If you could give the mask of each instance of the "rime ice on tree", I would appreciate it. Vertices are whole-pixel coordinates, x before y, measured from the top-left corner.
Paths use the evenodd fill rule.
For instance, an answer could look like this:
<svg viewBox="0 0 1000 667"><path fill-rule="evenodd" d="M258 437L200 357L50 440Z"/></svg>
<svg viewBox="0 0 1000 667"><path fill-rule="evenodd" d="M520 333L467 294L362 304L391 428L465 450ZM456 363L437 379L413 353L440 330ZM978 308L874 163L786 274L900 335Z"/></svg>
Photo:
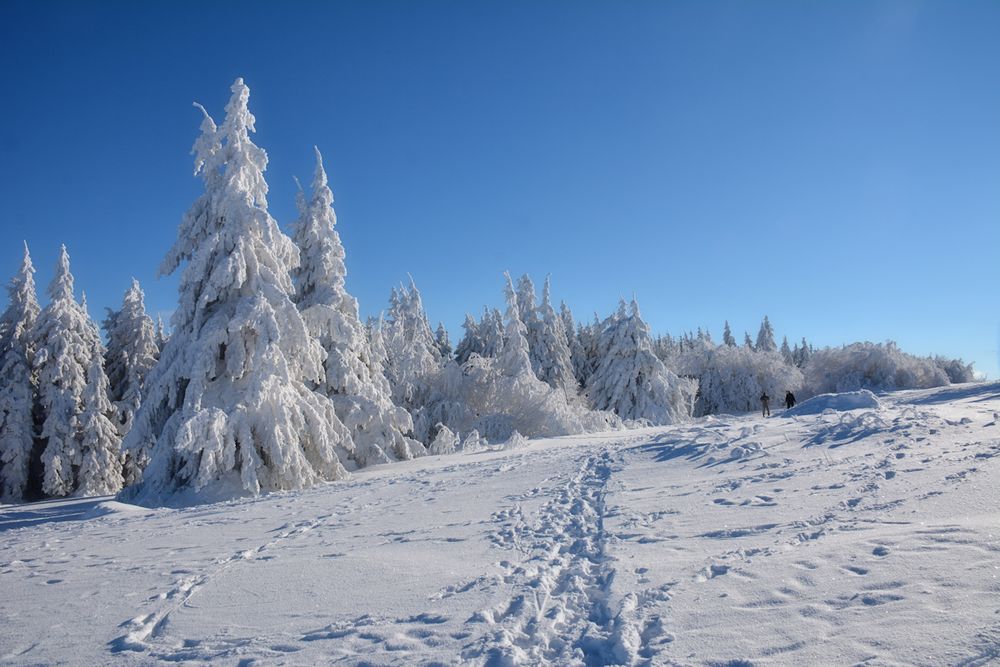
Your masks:
<svg viewBox="0 0 1000 667"><path fill-rule="evenodd" d="M177 241L165 259L160 272L171 273L184 263L171 335L147 381L146 396L125 442L129 451L152 447L151 460L139 487L130 494L146 502L158 502L168 495L186 489L224 494L298 488L346 475L336 449L351 442L330 401L305 385L323 378L323 348L310 335L292 299L293 287L289 271L299 265L297 246L281 232L267 209L266 154L249 139L255 123L247 105L249 90L242 79L236 79L221 127L203 110L202 134L194 145L195 170L204 180L205 190L185 216L179 228Z"/></svg>
<svg viewBox="0 0 1000 667"><path fill-rule="evenodd" d="M383 374L381 363L373 353L359 316L357 302L345 289L346 268L344 261L345 253L337 231L333 199L320 153L317 148L312 197L306 202L304 195L299 198L300 215L294 229L294 240L300 250L301 263L293 272L296 289L296 301L311 335L320 342L327 354L322 378L317 384L318 390L333 401L338 418L347 428L345 434L353 440L353 459L361 466L397 459L409 459L423 453L423 445L403 435L413 429L409 413L391 402L389 384Z"/></svg>
<svg viewBox="0 0 1000 667"><path fill-rule="evenodd" d="M616 314L605 322L600 337L600 362L588 382L587 393L596 409L613 411L623 419L632 420L645 419L655 424L670 424L691 416L694 388L690 382L679 378L665 367L652 351L648 328L640 315L637 303L633 300L629 307L622 301Z"/></svg>
<svg viewBox="0 0 1000 667"><path fill-rule="evenodd" d="M38 377L38 400L44 415L40 436L45 445L42 454L43 473L42 490L48 496L66 496L80 489L83 494L93 489L103 493L116 491L106 484L91 485L89 480L99 478L114 480L114 471L99 470L94 466L113 465L119 445L117 431L101 428L91 429L90 415L104 411L106 419L112 408L100 391L108 389L102 366L103 350L96 325L90 319L82 303L77 303L73 296L74 280L70 270L68 253L63 245L55 275L49 288L50 302L38 317L32 337L35 348L34 367ZM86 471L80 471L87 454L97 450L110 453L88 461Z"/></svg>
<svg viewBox="0 0 1000 667"><path fill-rule="evenodd" d="M131 429L134 417L142 402L146 378L156 363L160 353L158 333L152 320L145 311L144 296L138 282L133 279L132 284L125 294L119 311L108 310L108 314L103 324L108 340L105 362L111 397L116 409L118 430L123 436ZM150 452L143 450L130 453L125 464L125 484L136 483L141 477L141 472L148 462Z"/></svg>
<svg viewBox="0 0 1000 667"><path fill-rule="evenodd" d="M31 367L34 347L30 335L40 311L34 284L34 270L26 243L23 260L18 272L8 285L9 305L0 318L0 501L15 502L22 500L28 481L30 455L33 447L34 431L32 411L35 388L34 373Z"/></svg>

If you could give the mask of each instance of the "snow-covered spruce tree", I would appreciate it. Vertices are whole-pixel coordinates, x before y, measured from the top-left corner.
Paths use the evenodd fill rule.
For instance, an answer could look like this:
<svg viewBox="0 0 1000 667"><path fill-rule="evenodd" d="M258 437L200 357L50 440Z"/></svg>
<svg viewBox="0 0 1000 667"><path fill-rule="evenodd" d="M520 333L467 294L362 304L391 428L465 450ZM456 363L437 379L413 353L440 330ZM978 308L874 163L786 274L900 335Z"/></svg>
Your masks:
<svg viewBox="0 0 1000 667"><path fill-rule="evenodd" d="M547 277L544 284L541 304L537 307L536 330L534 341L535 347L532 353L532 363L537 377L554 388L561 389L569 396L575 396L577 392L577 383L574 373L569 345L562 318L556 314L551 302L550 281Z"/></svg>
<svg viewBox="0 0 1000 667"><path fill-rule="evenodd" d="M169 336L166 330L162 317L158 315L156 325L156 344L158 350L162 350Z"/></svg>
<svg viewBox="0 0 1000 667"><path fill-rule="evenodd" d="M345 252L336 228L334 200L318 148L312 194L308 201L299 193L299 217L294 227L294 240L300 251L300 265L291 272L296 287L295 300L311 335L320 342L327 354L321 379L315 383L316 388L334 403L338 420L336 431L346 439L338 444L342 450L353 450L352 459L361 466L397 459L409 459L424 453L423 445L404 435L412 430L412 421L407 411L392 404L389 384L383 373L381 363L372 353L365 328L360 319L357 301L346 290Z"/></svg>
<svg viewBox="0 0 1000 667"><path fill-rule="evenodd" d="M21 268L8 285L9 305L0 318L0 501L9 503L22 501L28 484L29 466L34 440L33 403L35 388L35 377L32 369L33 349L32 331L40 311L34 283L34 269L26 243Z"/></svg>
<svg viewBox="0 0 1000 667"><path fill-rule="evenodd" d="M680 378L666 368L653 352L648 327L641 317L637 303L634 299L628 307L623 300L616 314L606 320L601 331L599 347L604 351L599 364L587 384L587 393L595 409L612 411L625 420L647 420L654 424L670 424L690 417L696 387L692 381Z"/></svg>
<svg viewBox="0 0 1000 667"><path fill-rule="evenodd" d="M504 345L499 358L501 372L510 377L516 377L521 375L526 371L533 372L527 337L527 328L521 319L519 315L527 309L521 306L509 274L505 273L506 284L505 291L507 303L507 311L505 316Z"/></svg>
<svg viewBox="0 0 1000 667"><path fill-rule="evenodd" d="M103 325L107 338L107 350L105 354L105 366L110 386L110 395L116 409L118 431L123 436L131 429L133 418L142 401L145 379L156 363L160 352L157 333L153 322L145 310L143 292L137 280L133 279L132 284L124 296L121 309L117 311L108 309ZM138 480L147 461L137 461L130 458L126 466L126 482L130 484Z"/></svg>
<svg viewBox="0 0 1000 667"><path fill-rule="evenodd" d="M780 348L780 352L781 356L785 363L790 365L794 365L794 359L793 354L788 342L787 336L784 336L782 344Z"/></svg>
<svg viewBox="0 0 1000 667"><path fill-rule="evenodd" d="M723 340L723 344L724 344L730 347L735 347L737 343L732 333L728 320L726 320L724 325Z"/></svg>
<svg viewBox="0 0 1000 667"><path fill-rule="evenodd" d="M488 358L495 358L499 357L505 344L504 331L505 330L503 318L498 309L492 309L484 308L484 312L483 317L480 323L480 337L482 341L482 347L481 356Z"/></svg>
<svg viewBox="0 0 1000 667"><path fill-rule="evenodd" d="M78 489L84 452L81 440L82 417L86 409L101 409L84 403L84 395L88 385L88 374L92 377L103 361L103 351L97 326L87 315L84 305L76 301L73 294L74 284L67 251L63 245L49 290L50 302L38 317L31 335L34 350L34 367L38 380L38 403L42 420L40 438L44 448L41 455L43 467L42 492L50 496L68 496ZM118 449L118 434L102 433L87 442L89 448ZM88 391L88 400L95 397Z"/></svg>
<svg viewBox="0 0 1000 667"><path fill-rule="evenodd" d="M578 369L587 363L585 352L580 342L577 332L575 320L569 307L565 302L561 302L560 307L560 318L563 324L563 328L566 335L570 353L571 367L574 379L574 391L579 391L582 385L579 378L579 373Z"/></svg>
<svg viewBox="0 0 1000 667"><path fill-rule="evenodd" d="M109 397L109 382L104 370L100 353L95 353L88 371L87 383L82 396L82 412L79 419L81 458L77 494L81 496L109 495L120 491L123 486L123 470L118 425L112 421L116 411Z"/></svg>
<svg viewBox="0 0 1000 667"><path fill-rule="evenodd" d="M440 352L442 359L446 360L452 357L453 351L448 332L440 321L437 328L435 331L435 342Z"/></svg>
<svg viewBox="0 0 1000 667"><path fill-rule="evenodd" d="M458 365L462 365L468 361L472 354L477 354L481 355L484 348L482 339L480 337L478 324L471 314L466 313L462 327L464 331L463 337L460 341L455 350L454 358Z"/></svg>
<svg viewBox="0 0 1000 667"><path fill-rule="evenodd" d="M793 357L795 365L800 368L804 368L808 363L812 353L812 349L803 336L800 346L798 344L793 352Z"/></svg>
<svg viewBox="0 0 1000 667"><path fill-rule="evenodd" d="M391 386L393 402L409 410L419 407L426 400L427 380L441 367L441 354L436 344L423 307L420 293L411 277L409 287L401 286L391 292L388 318L383 331L384 344L387 351L387 361L385 372Z"/></svg>
<svg viewBox="0 0 1000 667"><path fill-rule="evenodd" d="M322 376L323 348L310 335L292 299L293 287L289 273L299 262L295 244L281 232L267 209L266 154L249 139L255 123L247 105L249 90L242 79L236 79L221 127L203 110L202 134L194 145L195 171L204 179L205 189L182 220L177 240L161 265L161 273L170 274L183 264L179 288L179 302L172 319L172 333L147 381L146 395L124 444L131 453L151 447L151 459L140 484L126 495L144 503L158 503L183 490L205 498L301 487L346 475L337 451L351 442L328 399L311 390L305 382L318 382Z"/></svg>
<svg viewBox="0 0 1000 667"><path fill-rule="evenodd" d="M767 316L765 315L760 327L754 347L755 350L761 352L774 352L778 350L775 340L774 332Z"/></svg>

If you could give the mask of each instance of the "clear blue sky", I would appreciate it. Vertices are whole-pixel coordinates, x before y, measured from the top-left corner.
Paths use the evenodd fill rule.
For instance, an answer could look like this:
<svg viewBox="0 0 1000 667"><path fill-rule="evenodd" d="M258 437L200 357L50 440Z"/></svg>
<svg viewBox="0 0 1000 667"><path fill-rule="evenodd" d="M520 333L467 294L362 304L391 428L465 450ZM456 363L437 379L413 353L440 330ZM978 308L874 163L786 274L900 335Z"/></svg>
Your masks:
<svg viewBox="0 0 1000 667"><path fill-rule="evenodd" d="M188 152L199 128L195 99L220 119L234 77L246 78L258 127L256 142L268 151L271 212L285 226L294 219L294 176L310 178L314 143L325 153L347 255L348 285L367 315L385 308L390 287L412 272L433 322L441 320L457 335L464 312L500 304L503 271L552 277L555 297L567 300L579 318L612 311L619 297L636 295L654 332L709 328L718 339L726 318L740 337L768 313L779 334L821 345L894 338L908 351L962 356L996 378L1000 266L1000 2L297 2L7 2L0 4L0 274L16 271L22 238L32 247L41 288L48 284L60 241L68 244L79 289L87 290L92 315L118 303L132 276L143 282L151 312L169 313L175 306L175 278L154 278L181 216L200 191Z"/></svg>

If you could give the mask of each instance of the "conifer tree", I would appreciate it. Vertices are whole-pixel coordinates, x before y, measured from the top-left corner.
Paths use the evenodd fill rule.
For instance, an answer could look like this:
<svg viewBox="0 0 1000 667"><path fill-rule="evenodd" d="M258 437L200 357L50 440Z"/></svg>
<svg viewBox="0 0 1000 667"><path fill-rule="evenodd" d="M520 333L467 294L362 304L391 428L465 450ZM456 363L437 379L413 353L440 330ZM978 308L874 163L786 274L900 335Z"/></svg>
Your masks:
<svg viewBox="0 0 1000 667"><path fill-rule="evenodd" d="M473 354L477 354L481 356L484 348L483 343L479 331L479 325L471 315L467 313L463 324L464 335L455 350L455 361L460 365L464 365Z"/></svg>
<svg viewBox="0 0 1000 667"><path fill-rule="evenodd" d="M453 352L448 333L444 326L440 321L435 332L435 342L440 352L442 359L447 360L452 358L452 354Z"/></svg>
<svg viewBox="0 0 1000 667"><path fill-rule="evenodd" d="M152 320L145 311L144 296L138 281L134 280L124 296L121 308L118 312L107 308L107 316L103 323L108 342L105 360L111 399L115 406L119 433L124 436L131 428L135 413L141 404L146 377L155 365L159 356L158 336ZM129 460L126 478L130 483L138 480L142 468L148 461Z"/></svg>
<svg viewBox="0 0 1000 667"><path fill-rule="evenodd" d="M41 312L31 335L35 349L34 368L38 378L38 401L43 418L39 435L44 448L41 455L43 467L42 492L51 496L67 496L77 490L83 457L81 437L81 418L85 411L84 394L88 385L88 373L93 376L93 369L100 366L103 351L97 328L85 311L85 306L74 299L74 279L71 273L68 252L62 246L55 274L49 288L50 303ZM114 448L117 444L117 432L113 443L100 441L103 433L98 435L98 442L87 441L91 447ZM100 357L95 363L94 354Z"/></svg>
<svg viewBox="0 0 1000 667"><path fill-rule="evenodd" d="M586 354L581 343L577 330L575 320L569 307L565 302L561 302L560 309L560 317L563 323L563 327L567 337L570 353L571 366L575 382L574 387L577 391L582 386L581 379L581 369L587 365Z"/></svg>
<svg viewBox="0 0 1000 667"><path fill-rule="evenodd" d="M617 313L605 321L601 334L600 348L604 351L596 368L587 385L587 393L595 409L614 411L621 419L633 420L644 419L656 424L669 424L690 417L693 405L694 391L693 383L679 378L665 367L653 352L648 327L641 317L637 303L634 299L629 306L621 302Z"/></svg>
<svg viewBox="0 0 1000 667"><path fill-rule="evenodd" d="M725 322L723 336L723 343L730 347L736 347L736 341L733 335L729 324L727 319Z"/></svg>
<svg viewBox="0 0 1000 667"><path fill-rule="evenodd" d="M8 285L9 305L0 318L0 502L17 502L22 500L28 484L29 466L34 440L33 403L36 384L32 364L34 348L31 334L40 311L34 283L34 269L26 243L21 268Z"/></svg>
<svg viewBox="0 0 1000 667"><path fill-rule="evenodd" d="M755 348L754 344L748 332L745 332L744 343L744 347L749 350L754 350Z"/></svg>
<svg viewBox="0 0 1000 667"><path fill-rule="evenodd" d="M793 354L788 342L787 336L784 336L782 344L780 348L780 353L783 359L787 364L792 365L794 364Z"/></svg>
<svg viewBox="0 0 1000 667"><path fill-rule="evenodd" d="M515 377L525 372L532 373L531 363L525 325L520 318L521 309L518 302L518 298L509 274L505 272L506 285L505 292L507 307L505 318L504 344L500 359L500 367L503 374L511 377Z"/></svg>
<svg viewBox="0 0 1000 667"><path fill-rule="evenodd" d="M767 316L765 316L761 324L754 349L760 352L776 352L778 348L775 341L774 332Z"/></svg>
<svg viewBox="0 0 1000 667"><path fill-rule="evenodd" d="M83 496L107 495L119 492L123 485L123 470L120 443L121 438L117 425L112 421L115 410L109 398L109 383L103 368L101 356L97 349L93 356L82 398L82 411L80 417L80 447L81 461L77 494Z"/></svg>
<svg viewBox="0 0 1000 667"><path fill-rule="evenodd" d="M294 229L294 240L300 251L300 264L292 273L296 288L296 301L311 335L319 341L326 353L322 379L315 383L318 390L333 401L336 411L336 432L342 439L336 444L341 451L354 452L350 455L360 466L384 462L395 458L408 459L423 452L423 446L403 434L412 430L412 422L407 411L392 404L389 384L383 373L381 362L373 355L365 329L360 319L357 301L346 290L345 252L336 228L336 216L333 206L334 200L320 152L316 148L316 165L311 197L308 201L300 192L299 217Z"/></svg>
<svg viewBox="0 0 1000 667"><path fill-rule="evenodd" d="M551 302L551 288L550 281L547 277L543 289L542 302L537 308L535 344L532 361L536 376L554 388L562 389L569 395L575 395L577 385L573 370L570 350L568 341L561 317L556 314Z"/></svg>
<svg viewBox="0 0 1000 667"><path fill-rule="evenodd" d="M128 495L153 504L183 490L230 494L301 488L318 481L345 476L336 446L348 443L332 404L305 384L321 381L324 350L310 335L292 299L293 287L289 271L299 264L298 250L267 211L266 154L249 139L255 122L248 108L249 89L241 79L236 79L221 127L203 110L202 134L194 145L195 173L202 176L206 188L185 216L179 228L177 241L164 260L160 273L170 274L183 265L172 332L152 373L147 377L147 393L125 442L129 451L152 447L151 460L138 487Z"/></svg>
<svg viewBox="0 0 1000 667"><path fill-rule="evenodd" d="M391 292L388 318L383 334L387 355L386 374L390 382L393 402L409 410L418 408L426 398L427 381L441 366L441 356L423 308L420 292L411 278L409 287L401 286Z"/></svg>

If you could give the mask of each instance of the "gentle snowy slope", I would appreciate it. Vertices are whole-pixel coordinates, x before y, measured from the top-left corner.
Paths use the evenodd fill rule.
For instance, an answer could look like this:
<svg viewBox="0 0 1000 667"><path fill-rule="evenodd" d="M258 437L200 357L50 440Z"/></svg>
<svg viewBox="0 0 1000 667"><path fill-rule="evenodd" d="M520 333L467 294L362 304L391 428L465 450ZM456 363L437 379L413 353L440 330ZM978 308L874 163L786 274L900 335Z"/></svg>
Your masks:
<svg viewBox="0 0 1000 667"><path fill-rule="evenodd" d="M1000 658L1000 385L964 386L880 396L881 407L772 418L715 416L680 426L534 441L527 448L422 459L363 470L349 480L305 491L178 510L138 508L104 499L69 500L0 508L0 663L149 664L159 660L243 664L610 664L985 664Z"/></svg>

